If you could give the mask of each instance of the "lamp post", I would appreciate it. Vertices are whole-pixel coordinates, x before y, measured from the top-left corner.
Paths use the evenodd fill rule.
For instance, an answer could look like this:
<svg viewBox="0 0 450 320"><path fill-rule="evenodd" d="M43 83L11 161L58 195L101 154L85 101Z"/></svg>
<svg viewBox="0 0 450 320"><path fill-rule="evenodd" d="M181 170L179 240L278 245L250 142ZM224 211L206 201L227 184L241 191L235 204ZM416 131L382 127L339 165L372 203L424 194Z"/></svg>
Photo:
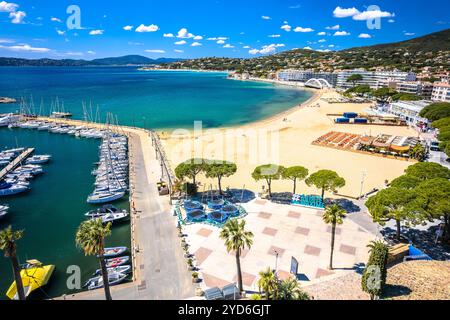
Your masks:
<svg viewBox="0 0 450 320"><path fill-rule="evenodd" d="M366 170L362 172L361 185L360 196L360 200L362 197L363 193L363 189L366 177L367 177L367 172Z"/></svg>
<svg viewBox="0 0 450 320"><path fill-rule="evenodd" d="M276 255L275 271L275 274L277 274L278 262L279 252L275 250L274 251L274 252Z"/></svg>

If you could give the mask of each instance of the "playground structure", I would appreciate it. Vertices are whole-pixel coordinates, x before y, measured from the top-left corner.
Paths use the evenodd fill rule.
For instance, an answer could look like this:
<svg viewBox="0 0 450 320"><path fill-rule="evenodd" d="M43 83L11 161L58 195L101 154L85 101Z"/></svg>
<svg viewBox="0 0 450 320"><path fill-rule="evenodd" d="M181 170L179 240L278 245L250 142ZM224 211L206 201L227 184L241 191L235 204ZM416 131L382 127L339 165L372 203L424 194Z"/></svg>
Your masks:
<svg viewBox="0 0 450 320"><path fill-rule="evenodd" d="M321 197L316 195L303 195L295 194L292 199L292 205L298 206L315 209L319 209L321 210L325 209L325 206Z"/></svg>

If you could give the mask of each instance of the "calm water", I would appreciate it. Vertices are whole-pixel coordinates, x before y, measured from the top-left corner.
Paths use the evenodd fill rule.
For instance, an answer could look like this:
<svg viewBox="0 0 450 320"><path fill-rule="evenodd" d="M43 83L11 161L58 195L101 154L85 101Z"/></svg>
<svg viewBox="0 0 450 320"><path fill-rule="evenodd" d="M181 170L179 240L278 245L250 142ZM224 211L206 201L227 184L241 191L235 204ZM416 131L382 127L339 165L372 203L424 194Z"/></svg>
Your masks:
<svg viewBox="0 0 450 320"><path fill-rule="evenodd" d="M0 96L33 98L36 113L39 112L42 98L44 103L43 111L48 114L50 110L51 100L57 97L64 102L66 111L72 112L76 118L84 119L82 104L83 99L88 104L92 100L92 111L88 108L87 113L95 119L98 104L99 114L104 115L107 111L117 115L121 124L159 128L174 128L178 127L191 128L194 121L202 120L205 127L213 127L243 124L268 117L306 100L311 96L310 92L263 83L244 82L225 79L227 74L219 73L172 72L141 72L132 67L100 68L35 68L31 67L17 68L2 67L0 71ZM18 105L0 106L0 113L18 110Z"/></svg>
<svg viewBox="0 0 450 320"><path fill-rule="evenodd" d="M81 222L85 220L83 214L93 208L86 203L86 198L93 188L94 176L90 174L94 162L98 161L98 147L100 142L95 140L79 139L66 135L53 134L34 130L16 129L12 130L0 128L0 148L14 148L18 145L25 147L36 147L36 154L50 154L54 157L49 164L44 165L45 173L31 181L31 190L23 195L0 198L0 203L8 204L11 208L10 213L6 218L0 221L0 229L12 225L14 229L24 229L24 238L18 242L18 252L21 263L28 259L37 259L44 263L57 265L51 283L45 289L45 294L41 292L34 298L45 298L47 294L52 297L59 296L67 292L65 285L67 276L65 272L68 266L77 265L81 267L83 282L98 268L97 258L93 257L84 257L83 253L76 248L74 239L77 228ZM13 279L10 263L7 259L0 255L0 299L4 299L6 291ZM123 245L130 246L130 233L128 224L114 226L112 235L108 240L109 245ZM117 205L128 209L126 201Z"/></svg>
<svg viewBox="0 0 450 320"><path fill-rule="evenodd" d="M202 120L205 127L238 125L265 118L305 101L311 96L309 92L266 84L227 80L224 73L163 72L140 72L133 68L4 68L0 69L0 96L33 98L36 113L49 114L51 102L57 97L64 102L65 110L72 112L75 118L85 119L82 103L92 101L92 109L86 109L88 116L94 118L97 113L97 104L101 120L107 111L117 115L121 124L155 128L191 128L194 121ZM0 229L12 224L15 229L25 229L25 236L18 244L18 253L22 263L27 259L38 259L45 263L56 265L56 270L49 286L34 298L53 297L68 293L65 285L67 276L65 272L69 265L79 265L82 269L83 281L99 267L95 257L86 257L75 247L74 238L77 227L84 219L83 213L92 208L86 203L86 196L91 192L94 178L90 173L94 162L98 161L98 141L82 139L39 131L0 128L0 148L35 147L37 154L53 154L53 161L45 167L45 174L32 181L31 191L23 195L11 198L0 198L0 203L10 204L10 216L0 221ZM9 260L0 256L0 299L5 298L4 294L13 279ZM113 234L107 245L130 245L129 225L113 226ZM19 104L0 105L0 113L19 111ZM125 202L118 205L126 208L129 204Z"/></svg>

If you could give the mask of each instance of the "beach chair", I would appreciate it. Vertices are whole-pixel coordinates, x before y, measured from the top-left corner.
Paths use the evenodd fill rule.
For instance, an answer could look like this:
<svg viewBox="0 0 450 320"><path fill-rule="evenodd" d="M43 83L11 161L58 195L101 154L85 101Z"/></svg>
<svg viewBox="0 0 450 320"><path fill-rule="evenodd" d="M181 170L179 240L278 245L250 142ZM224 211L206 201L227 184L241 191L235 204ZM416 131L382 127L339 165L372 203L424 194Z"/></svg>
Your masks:
<svg viewBox="0 0 450 320"><path fill-rule="evenodd" d="M210 301L223 300L224 300L224 297L222 292L219 288L215 287L215 288L208 289L204 291L205 296L206 300Z"/></svg>

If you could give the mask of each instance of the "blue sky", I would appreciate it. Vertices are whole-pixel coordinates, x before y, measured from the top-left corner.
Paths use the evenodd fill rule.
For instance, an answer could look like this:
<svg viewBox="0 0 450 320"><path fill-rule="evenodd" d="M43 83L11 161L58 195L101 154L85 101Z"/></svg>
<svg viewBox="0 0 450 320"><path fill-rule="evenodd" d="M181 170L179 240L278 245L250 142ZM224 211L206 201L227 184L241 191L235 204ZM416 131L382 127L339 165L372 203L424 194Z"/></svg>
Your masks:
<svg viewBox="0 0 450 320"><path fill-rule="evenodd" d="M299 0L203 0L195 1L163 0L116 1L58 0L16 0L8 1L0 0L0 56L32 58L46 57L55 58L89 59L130 54L141 54L152 58L163 57L194 58L207 56L248 57L259 56L296 48L309 48L313 50L341 50L346 48L405 40L437 31L450 28L450 2L446 0L317 0L313 1ZM68 6L74 4L80 8L81 29L68 29L66 22L70 15L66 13Z"/></svg>

